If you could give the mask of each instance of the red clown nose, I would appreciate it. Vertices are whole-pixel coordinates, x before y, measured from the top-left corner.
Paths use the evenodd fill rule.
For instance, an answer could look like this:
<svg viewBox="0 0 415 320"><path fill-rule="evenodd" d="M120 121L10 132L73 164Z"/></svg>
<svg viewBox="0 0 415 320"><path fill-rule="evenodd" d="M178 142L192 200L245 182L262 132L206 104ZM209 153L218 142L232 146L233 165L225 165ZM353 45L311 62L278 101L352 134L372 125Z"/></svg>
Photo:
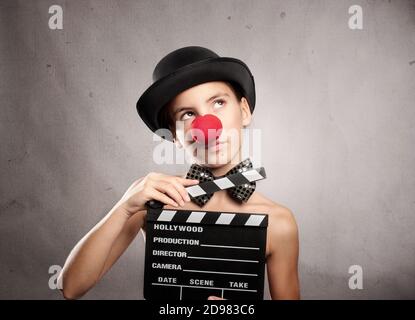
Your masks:
<svg viewBox="0 0 415 320"><path fill-rule="evenodd" d="M205 114L207 115L197 117L193 120L191 124L192 136L193 140L198 143L207 145L218 139L222 131L222 124L219 118L212 114ZM192 130L196 128L198 130Z"/></svg>

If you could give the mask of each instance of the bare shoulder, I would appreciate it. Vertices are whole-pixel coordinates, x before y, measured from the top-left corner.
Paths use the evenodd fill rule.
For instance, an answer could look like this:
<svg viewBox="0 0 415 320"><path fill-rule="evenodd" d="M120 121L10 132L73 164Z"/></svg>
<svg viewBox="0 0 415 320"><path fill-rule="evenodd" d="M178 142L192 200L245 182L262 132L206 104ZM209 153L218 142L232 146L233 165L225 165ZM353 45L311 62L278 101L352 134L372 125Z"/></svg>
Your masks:
<svg viewBox="0 0 415 320"><path fill-rule="evenodd" d="M273 201L270 199L255 191L255 205L260 212L264 212L268 214L269 223L268 224L268 232L274 241L296 241L298 234L298 229L294 214L290 209L283 205Z"/></svg>

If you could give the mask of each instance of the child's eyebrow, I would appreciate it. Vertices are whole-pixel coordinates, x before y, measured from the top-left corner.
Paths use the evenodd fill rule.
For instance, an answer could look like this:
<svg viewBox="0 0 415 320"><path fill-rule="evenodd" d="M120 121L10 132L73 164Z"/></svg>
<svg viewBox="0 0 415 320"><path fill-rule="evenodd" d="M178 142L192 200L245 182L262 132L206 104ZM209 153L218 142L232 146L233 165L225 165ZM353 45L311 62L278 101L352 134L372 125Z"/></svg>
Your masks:
<svg viewBox="0 0 415 320"><path fill-rule="evenodd" d="M228 93L224 93L218 92L220 93L217 93L209 98L209 99L206 100L207 103L214 99L215 99L222 96L226 96L230 97Z"/></svg>
<svg viewBox="0 0 415 320"><path fill-rule="evenodd" d="M224 93L220 92L215 94L206 100L206 103L209 103L210 101L222 96L226 96L229 97L231 96L227 93ZM183 110L187 109L191 109L191 107L181 107L179 108L173 112L173 116L174 115Z"/></svg>
<svg viewBox="0 0 415 320"><path fill-rule="evenodd" d="M180 108L176 110L173 112L173 116L180 112L181 111L188 109L191 109L191 107L180 107Z"/></svg>

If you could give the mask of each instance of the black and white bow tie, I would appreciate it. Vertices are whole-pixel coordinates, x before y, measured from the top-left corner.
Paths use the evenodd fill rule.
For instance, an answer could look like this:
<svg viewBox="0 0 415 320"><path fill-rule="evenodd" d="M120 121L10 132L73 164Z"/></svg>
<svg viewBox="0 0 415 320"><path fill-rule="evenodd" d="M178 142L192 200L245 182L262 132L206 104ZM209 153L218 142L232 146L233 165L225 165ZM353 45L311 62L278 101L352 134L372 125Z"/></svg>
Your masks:
<svg viewBox="0 0 415 320"><path fill-rule="evenodd" d="M249 157L231 169L224 175L216 178L208 168L195 164L191 166L186 178L197 179L201 182L195 185L189 186L185 188L190 196L191 200L201 207L209 201L214 192L227 189L231 197L241 202L246 202L253 193L256 187L256 181L267 178L264 167L256 168L252 168L252 164ZM148 209L158 209L163 208L164 203L154 199L147 201L146 205Z"/></svg>
<svg viewBox="0 0 415 320"><path fill-rule="evenodd" d="M186 176L187 179L196 179L202 182L213 181L219 189L227 189L227 191L231 197L240 202L246 202L254 192L256 187L256 181L244 181L247 182L242 184L236 183L232 183L231 179L226 179L226 177L239 173L243 173L253 168L251 161L248 157L232 168L224 175L217 177L214 176L209 168L201 166L197 164L192 164ZM210 200L214 193L205 193L199 196L191 197L192 201L202 207L204 205ZM236 185L232 187L228 187L231 185ZM197 185L193 187L197 188Z"/></svg>

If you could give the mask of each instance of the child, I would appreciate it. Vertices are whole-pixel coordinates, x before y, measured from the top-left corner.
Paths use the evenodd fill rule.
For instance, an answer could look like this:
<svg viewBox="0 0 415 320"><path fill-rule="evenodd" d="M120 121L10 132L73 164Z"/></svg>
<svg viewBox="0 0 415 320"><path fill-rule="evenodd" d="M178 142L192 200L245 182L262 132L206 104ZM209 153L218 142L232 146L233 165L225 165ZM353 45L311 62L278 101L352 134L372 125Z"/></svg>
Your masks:
<svg viewBox="0 0 415 320"><path fill-rule="evenodd" d="M249 125L255 105L255 91L254 78L246 65L238 59L219 56L211 50L201 47L192 46L175 50L163 58L157 65L153 73L154 82L142 95L137 103L138 114L152 131L175 144L179 148L183 148L191 157L194 163L210 170L215 177L224 175L232 169L251 166L250 159L241 159L242 129ZM69 255L58 280L61 285L64 297L68 299L79 298L95 285L119 258L140 231L145 235L146 201L156 200L165 204L164 209L175 208L193 210L238 212L254 212L267 213L269 217L266 248L266 259L270 293L273 299L299 299L298 260L299 247L297 226L293 215L289 209L268 199L254 190L256 185L248 185L251 191L240 202L226 190L216 192L209 198L203 198L198 203L191 201L185 187L198 184L198 180L152 172L134 182L106 216L89 232L82 238ZM218 118L222 126L222 131L210 142L201 143L189 137L193 120L210 114ZM210 299L221 299L211 295Z"/></svg>

